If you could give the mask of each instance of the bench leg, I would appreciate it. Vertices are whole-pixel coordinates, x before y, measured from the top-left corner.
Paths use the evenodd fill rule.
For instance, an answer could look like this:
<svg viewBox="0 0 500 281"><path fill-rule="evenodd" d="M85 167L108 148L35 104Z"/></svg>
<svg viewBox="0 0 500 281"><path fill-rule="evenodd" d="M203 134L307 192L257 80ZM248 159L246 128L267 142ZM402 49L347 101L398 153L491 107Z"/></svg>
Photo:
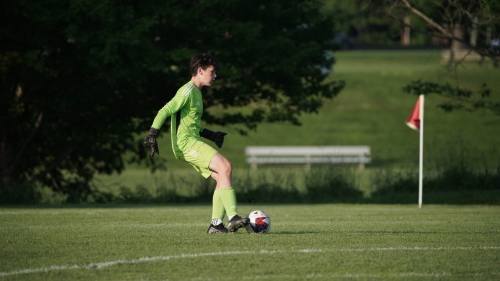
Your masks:
<svg viewBox="0 0 500 281"><path fill-rule="evenodd" d="M364 163L360 163L359 165L359 169L362 170L365 168L365 164Z"/></svg>
<svg viewBox="0 0 500 281"><path fill-rule="evenodd" d="M257 170L257 164L256 163L252 163L251 165L251 169L253 170Z"/></svg>
<svg viewBox="0 0 500 281"><path fill-rule="evenodd" d="M308 171L311 169L311 163L306 163L305 166L305 170Z"/></svg>

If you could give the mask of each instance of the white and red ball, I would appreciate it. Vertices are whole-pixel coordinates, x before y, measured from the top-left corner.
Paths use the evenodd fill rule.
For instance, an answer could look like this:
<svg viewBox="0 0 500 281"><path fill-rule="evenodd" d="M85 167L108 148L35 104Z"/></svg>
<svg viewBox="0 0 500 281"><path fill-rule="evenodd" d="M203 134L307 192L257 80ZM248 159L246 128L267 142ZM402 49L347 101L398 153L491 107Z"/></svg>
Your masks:
<svg viewBox="0 0 500 281"><path fill-rule="evenodd" d="M264 234L269 232L271 227L271 220L269 216L264 212L260 210L255 210L251 212L246 216L250 219L250 222L246 227L247 232L251 234Z"/></svg>

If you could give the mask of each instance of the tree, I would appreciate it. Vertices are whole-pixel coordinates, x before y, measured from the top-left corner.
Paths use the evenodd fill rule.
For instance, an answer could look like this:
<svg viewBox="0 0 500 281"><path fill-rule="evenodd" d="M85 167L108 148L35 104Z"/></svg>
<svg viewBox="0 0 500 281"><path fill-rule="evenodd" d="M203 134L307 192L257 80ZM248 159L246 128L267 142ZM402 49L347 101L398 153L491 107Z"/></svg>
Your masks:
<svg viewBox="0 0 500 281"><path fill-rule="evenodd" d="M386 0L385 12L402 25L408 25L415 31L425 34L430 37L451 42L450 54L448 62L449 66L455 69L471 56L475 55L481 57L481 61L489 57L497 67L500 54L500 49L491 45L491 31L499 37L500 25L500 2L495 0ZM405 92L419 95L435 93L448 99L438 106L447 111L458 109L473 110L483 108L500 114L500 104L489 99L491 91L484 83L480 89L474 90L463 88L458 85L442 84L420 80L409 83L404 89ZM404 16L410 13L413 14L426 24L425 30L417 28L404 22Z"/></svg>
<svg viewBox="0 0 500 281"><path fill-rule="evenodd" d="M121 172L124 168L124 152L131 151L136 155L131 161L147 163L156 168L161 162L150 162L135 135L147 131L156 113L190 77L189 60L197 52L207 52L217 57L222 67L215 85L204 92L205 122L236 126L241 132L255 128L260 122L289 122L300 125L299 114L317 112L324 98L334 98L344 86L342 81L326 83L320 69L331 65L334 61L324 56L324 51L332 48L329 42L333 33L331 20L318 15L322 2L305 0L289 1L183 1L167 0L157 1L117 0L98 1L86 0L60 1L48 0L34 1L22 0L0 4L0 20L3 28L0 38L1 111L0 120L0 189L26 183L44 185L69 195L68 201L84 200L91 192L89 182L96 173ZM245 110L219 110L211 112L210 108L241 109Z"/></svg>
<svg viewBox="0 0 500 281"><path fill-rule="evenodd" d="M353 0L349 1L339 0L326 0L325 3L324 13L331 16L339 32L346 35L356 38L356 45L389 46L395 43L395 39L398 35L395 28L399 25L392 21L387 21L382 15L379 1Z"/></svg>
<svg viewBox="0 0 500 281"><path fill-rule="evenodd" d="M323 11L326 15L330 15L335 23L336 29L343 34L356 38L356 45L363 46L394 47L402 45L404 36L404 28L401 27L401 23L387 17L386 0L352 0L348 1L340 0L325 0L325 6ZM430 39L422 34L412 33L411 46L424 46L430 43ZM414 16L409 13L402 16L401 20L407 19L411 21L413 27L421 29L426 26Z"/></svg>
<svg viewBox="0 0 500 281"><path fill-rule="evenodd" d="M403 88L404 92L415 95L428 94L437 94L447 99L437 106L447 112L450 112L454 110L458 110L473 111L479 109L486 109L500 115L500 103L489 99L491 91L484 83L481 88L477 90L472 90L452 85L448 83L443 84L427 81L417 80L411 82Z"/></svg>
<svg viewBox="0 0 500 281"><path fill-rule="evenodd" d="M500 28L500 3L495 0L418 0L414 1L406 0L387 0L386 12L399 22L405 24L403 17L410 13L415 15L425 23L427 28L424 30L416 28L410 25L410 27L418 32L424 33L430 36L452 42L452 52L456 52L462 50L466 50L468 55L472 53L476 53L483 58L488 57L494 59L500 55L489 43L491 40L491 28ZM468 40L464 36L463 32L467 30ZM478 37L482 37L478 45ZM466 59L465 55L462 59Z"/></svg>

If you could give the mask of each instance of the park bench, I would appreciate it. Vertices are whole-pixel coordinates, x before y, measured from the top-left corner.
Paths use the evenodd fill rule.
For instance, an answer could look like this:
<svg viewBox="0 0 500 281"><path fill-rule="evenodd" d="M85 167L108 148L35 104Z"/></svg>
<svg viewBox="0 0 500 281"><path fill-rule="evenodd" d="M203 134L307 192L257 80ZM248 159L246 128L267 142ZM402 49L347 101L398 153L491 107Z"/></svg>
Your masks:
<svg viewBox="0 0 500 281"><path fill-rule="evenodd" d="M311 164L358 164L360 169L364 168L365 164L370 162L370 146L250 146L245 149L247 159L247 163L251 164L252 169L257 169L257 165L262 164L305 164L305 169L310 169Z"/></svg>

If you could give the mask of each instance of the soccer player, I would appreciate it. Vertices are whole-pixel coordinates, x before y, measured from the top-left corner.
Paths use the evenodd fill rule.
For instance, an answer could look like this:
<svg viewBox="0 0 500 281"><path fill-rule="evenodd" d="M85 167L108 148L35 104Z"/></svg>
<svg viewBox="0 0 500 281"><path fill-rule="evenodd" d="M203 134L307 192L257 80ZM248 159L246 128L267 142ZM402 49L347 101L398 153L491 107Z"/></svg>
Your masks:
<svg viewBox="0 0 500 281"><path fill-rule="evenodd" d="M159 110L142 145L151 149L150 157L154 157L159 151L156 139L157 134L167 117L171 116L171 137L173 151L176 158L184 160L195 168L200 174L206 178L210 176L216 181L216 187L213 195L212 220L206 233L232 233L249 224L249 219L240 217L237 213L237 205L235 191L232 185L232 165L225 157L212 147L200 140L201 137L211 140L221 149L226 133L218 131L214 132L206 128L201 127L201 119L203 108L201 88L205 86L211 86L215 79L219 66L215 58L207 54L198 54L191 59L191 80L181 87L176 94L164 107ZM226 213L228 217L228 227L224 227L223 220Z"/></svg>

